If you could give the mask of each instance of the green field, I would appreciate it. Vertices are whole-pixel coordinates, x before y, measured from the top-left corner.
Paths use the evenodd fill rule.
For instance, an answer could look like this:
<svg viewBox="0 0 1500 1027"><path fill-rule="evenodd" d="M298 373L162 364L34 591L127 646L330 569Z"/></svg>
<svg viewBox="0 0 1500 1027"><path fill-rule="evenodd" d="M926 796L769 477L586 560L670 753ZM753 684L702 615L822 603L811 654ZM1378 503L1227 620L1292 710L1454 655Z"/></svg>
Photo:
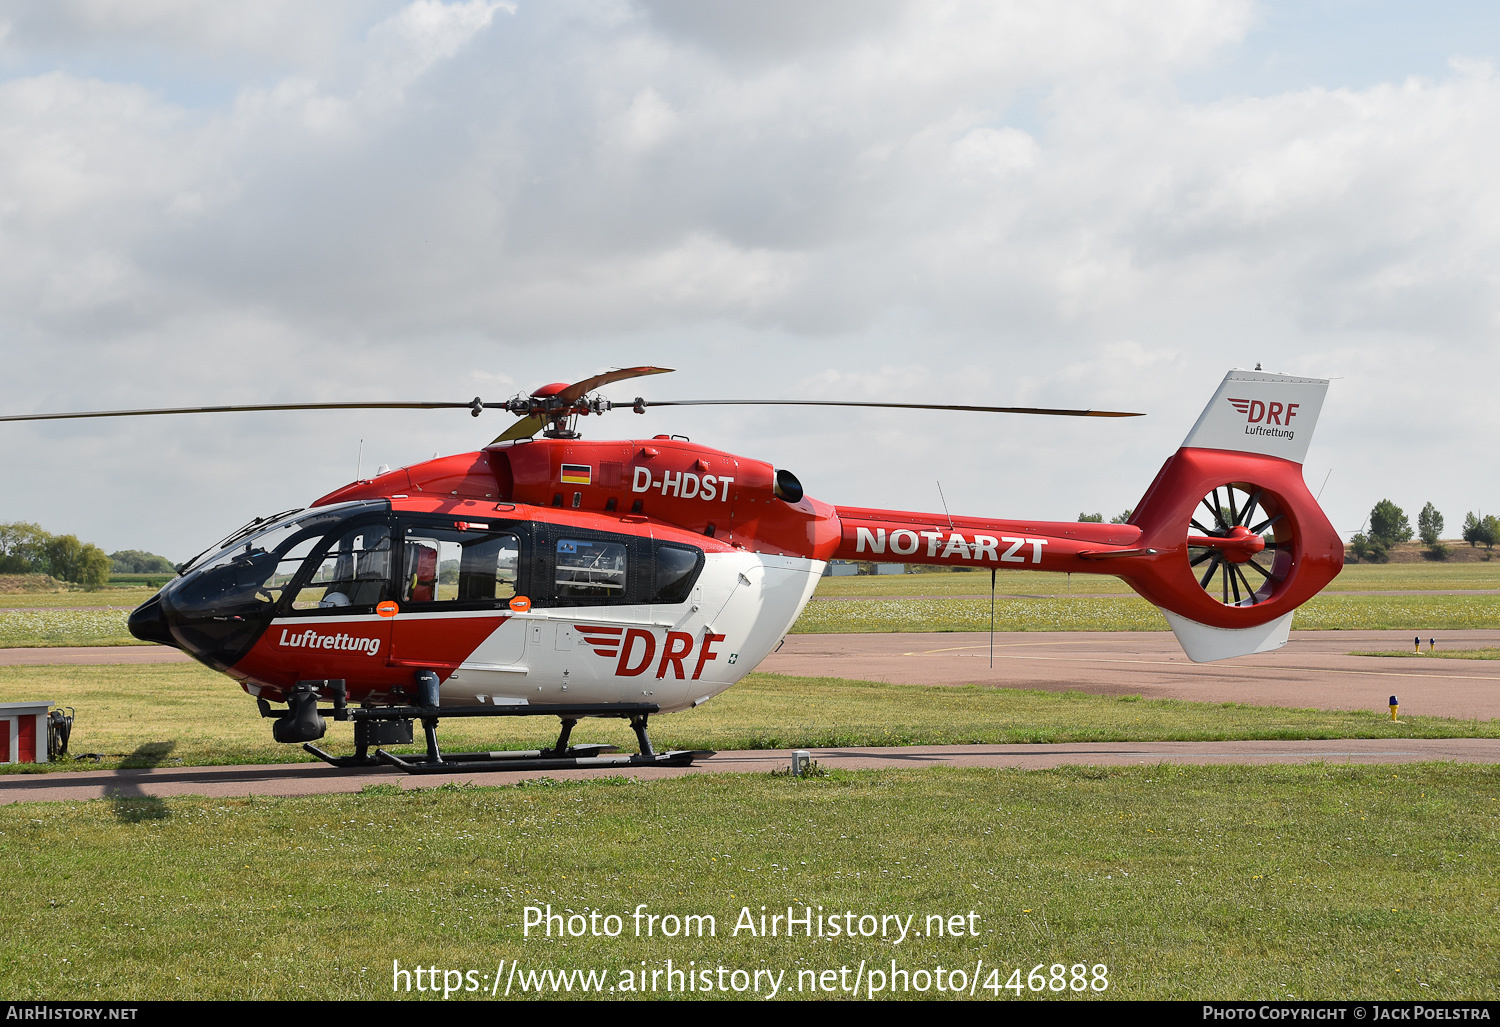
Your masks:
<svg viewBox="0 0 1500 1027"><path fill-rule="evenodd" d="M127 611L135 608L155 594L155 588L122 588L88 592L79 590L52 592L18 592L0 593L0 610L44 608L119 608Z"/></svg>
<svg viewBox="0 0 1500 1027"><path fill-rule="evenodd" d="M1309 738L1500 737L1500 722L1408 716L1402 724L1390 722L1386 708L1341 712L1088 695L974 686L941 688L844 680L752 674L731 690L696 709L655 719L651 738L658 749L780 749L870 745ZM49 699L78 710L70 746L71 754L100 753L101 763L74 760L53 768L78 770L167 765L197 765L312 761L299 746L274 743L252 700L229 679L192 663L163 665L18 667L0 668L0 701ZM445 720L439 734L445 749L534 748L554 741L558 723L550 718ZM621 720L583 720L574 734L574 742L604 742L635 752L635 737ZM352 751L352 725L334 722L321 746L337 754ZM11 765L0 773L36 773L37 765Z"/></svg>
<svg viewBox="0 0 1500 1027"><path fill-rule="evenodd" d="M1500 559L1492 562L1346 565L1327 591L1487 590L1500 588ZM928 596L989 595L990 584L988 571L830 577L821 579L816 593L818 597ZM1105 574L1089 575L1005 570L996 572L996 590L1003 595L1053 595L1111 593L1132 594L1128 586L1118 578Z"/></svg>
<svg viewBox="0 0 1500 1027"><path fill-rule="evenodd" d="M127 627L128 610L83 610L54 608L38 610L0 610L0 648L26 648L83 646L148 645L129 635Z"/></svg>
<svg viewBox="0 0 1500 1027"><path fill-rule="evenodd" d="M1500 975L1500 776L1493 767L1389 766L1072 768L1044 772L944 770L844 773L801 781L764 775L706 775L647 783L624 779L500 788L447 788L298 799L134 799L0 806L8 898L0 918L0 989L9 999L431 999L431 991L393 992L394 967L435 966L461 997L485 998L498 966L517 1000L536 972L596 971L602 988L665 982L665 966L762 970L762 998L780 972L780 998L847 997L858 966L906 971L904 998L954 998L932 982L938 965L974 980L974 998L1013 1000L1012 981L1031 999L1490 999ZM791 906L797 912L904 917L919 932L936 916L962 934L892 937L758 937L733 927ZM620 916L619 937L522 935L528 905L562 914ZM713 937L634 937L632 911L714 917Z"/></svg>
<svg viewBox="0 0 1500 1027"><path fill-rule="evenodd" d="M540 972L596 971L607 989L673 965L781 973L779 998L844 997L858 967L973 974L975 999L1053 998L1424 999L1490 998L1500 969L1500 771L1491 766L1073 767L1039 772L930 769L832 774L802 781L768 775L708 775L649 783L624 778L503 788L371 789L366 794L297 799L129 798L0 807L9 900L0 916L0 991L13 999L294 998L343 999L432 998L432 991L392 992L393 962L457 972L448 982L487 989L498 965L519 968L511 998L577 996L519 988ZM934 688L756 674L701 708L652 722L657 748L815 748L838 745L1349 737L1500 737L1500 722L1411 717L1396 725L1383 710L1343 713L986 688ZM271 743L268 724L233 682L194 664L0 668L0 701L49 698L79 710L71 750L104 754L67 769L307 761L299 747ZM1296 626L1500 626L1500 597L1322 596L1299 612ZM733 935L741 908L909 917L958 917L964 937L818 939ZM989 600L949 599L812 603L797 630L981 630L988 626ZM1062 596L1005 602L1002 629L1137 627L1152 610L1136 598ZM48 610L34 623L35 593L0 609L0 644L82 644L123 634L125 611ZM531 747L552 741L556 722L445 722L445 748ZM521 936L527 906L624 917L620 938ZM714 916L714 938L633 938L629 914L643 904L649 913ZM585 721L574 738L635 748L623 721ZM910 582L913 595L964 595L923 587L921 579L978 580L979 574L824 580L825 584ZM58 593L74 606L134 604L113 593ZM1063 987L1107 979L1106 991L1029 991L1051 984L1056 963ZM325 747L349 751L351 727L335 723ZM895 997L953 998L934 986ZM1413 577L1409 589L1458 587Z"/></svg>
<svg viewBox="0 0 1500 1027"><path fill-rule="evenodd" d="M1449 596L1403 595L1353 596L1324 593L1299 608L1293 626L1300 630L1383 630L1418 631L1500 628L1500 595ZM991 626L989 599L915 598L810 602L790 633L817 633L983 631ZM994 626L997 631L1166 631L1166 621L1152 605L1133 595L1007 598L996 601ZM0 610L0 648L147 644L130 637L126 628L128 610Z"/></svg>
<svg viewBox="0 0 1500 1027"><path fill-rule="evenodd" d="M1478 648L1480 649L1426 650L1419 652L1408 650L1384 651L1354 651L1348 655L1374 657L1426 659L1430 658L1472 660L1493 660L1500 659L1500 648Z"/></svg>
<svg viewBox="0 0 1500 1027"><path fill-rule="evenodd" d="M1329 590L1300 608L1293 626L1303 630L1444 630L1500 627L1500 595L1339 595L1340 591L1500 590L1500 561L1485 563L1348 565ZM946 572L821 579L815 596L791 633L819 633L987 630L991 624L987 574ZM1113 577L1006 571L998 574L994 627L1002 631L1168 630L1160 613ZM102 592L0 593L0 648L144 644L130 636L125 626L129 611L154 594L150 588L113 588Z"/></svg>
<svg viewBox="0 0 1500 1027"><path fill-rule="evenodd" d="M1298 608L1292 627L1301 630L1445 630L1500 628L1500 595L1444 596L1416 595L1353 596L1324 593ZM914 598L810 602L791 633L983 631L990 627L991 603L988 598ZM1163 631L1169 628L1158 610L1137 596L1063 596L998 599L994 605L994 626L997 631Z"/></svg>

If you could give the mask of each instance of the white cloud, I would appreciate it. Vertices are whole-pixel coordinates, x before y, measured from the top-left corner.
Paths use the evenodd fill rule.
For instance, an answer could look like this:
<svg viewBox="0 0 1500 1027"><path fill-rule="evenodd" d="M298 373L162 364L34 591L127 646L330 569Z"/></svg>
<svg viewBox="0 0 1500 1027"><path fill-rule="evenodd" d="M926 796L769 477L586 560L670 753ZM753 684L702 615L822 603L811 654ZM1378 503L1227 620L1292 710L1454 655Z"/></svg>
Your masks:
<svg viewBox="0 0 1500 1027"><path fill-rule="evenodd" d="M1147 409L1154 417L1103 435L1093 426L728 412L650 416L728 449L787 452L815 496L880 503L890 460L915 460L948 481L971 480L966 508L1050 517L1132 504L1228 365L1340 374L1312 455L1340 468L1339 526L1379 498L1382 469L1423 459L1451 493L1403 502L1477 506L1495 479L1448 443L1455 425L1500 429L1476 367L1495 362L1500 193L1493 180L1500 87L1487 64L1459 63L1444 77L1188 102L1174 83L1237 47L1252 17L1247 2L778 5L432 2L228 8L76 2L47 13L0 4L13 29L0 51L15 73L0 82L0 338L11 372L0 385L5 410L333 396L467 398L479 386L507 393L608 365L654 361L683 369L654 395L838 395ZM347 472L342 431L389 464L486 440L465 417L392 432L352 420L238 421L234 474L211 438L183 440L170 425L33 431L37 456L10 451L18 486L0 504L0 520L60 518L67 506L46 484L59 452L86 464L96 440L128 438L181 459L181 480L222 484L227 521L269 503L257 481L311 499ZM180 81L134 80L100 54L177 52ZM111 459L100 473L121 496L142 476L171 496L168 473ZM229 54L231 90L199 95L194 62ZM966 479L976 449L1006 471ZM120 545L157 544L99 517ZM1093 461L1086 483L1063 469L1082 452ZM156 532L151 515L124 514L132 532ZM299 449L295 473L276 470L288 444ZM645 430L631 419L592 432ZM305 16L311 41L287 41Z"/></svg>
<svg viewBox="0 0 1500 1027"><path fill-rule="evenodd" d="M498 0L469 0L457 3L444 3L439 0L415 0L369 31L369 43L374 55L369 68L366 89L378 95L399 96L413 83L436 65L452 57L469 44L476 34L488 27L497 11L514 13L516 5Z"/></svg>

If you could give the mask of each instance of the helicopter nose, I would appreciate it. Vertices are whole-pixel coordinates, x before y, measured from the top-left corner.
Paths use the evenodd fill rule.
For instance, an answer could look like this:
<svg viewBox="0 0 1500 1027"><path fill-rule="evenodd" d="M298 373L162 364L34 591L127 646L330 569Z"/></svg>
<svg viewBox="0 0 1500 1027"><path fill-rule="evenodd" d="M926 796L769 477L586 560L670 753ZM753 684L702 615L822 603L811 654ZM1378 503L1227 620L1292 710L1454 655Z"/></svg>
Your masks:
<svg viewBox="0 0 1500 1027"><path fill-rule="evenodd" d="M170 632L159 594L153 597L132 612L128 620L128 629L133 636L143 641L151 642L183 648Z"/></svg>

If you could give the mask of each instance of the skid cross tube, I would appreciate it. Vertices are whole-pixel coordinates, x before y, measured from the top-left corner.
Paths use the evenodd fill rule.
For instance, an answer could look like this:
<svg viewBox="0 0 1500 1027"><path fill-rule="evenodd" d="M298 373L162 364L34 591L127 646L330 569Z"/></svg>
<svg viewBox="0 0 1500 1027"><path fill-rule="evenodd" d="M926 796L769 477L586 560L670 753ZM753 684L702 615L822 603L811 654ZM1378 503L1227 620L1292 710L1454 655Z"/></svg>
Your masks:
<svg viewBox="0 0 1500 1027"><path fill-rule="evenodd" d="M435 773L462 770L537 770L640 766L689 766L694 760L713 755L713 750L678 750L656 753L647 734L648 717L661 709L655 703L539 704L442 706L416 705L350 708L341 701L344 682L315 682L333 692L337 701L334 709L317 709L317 713L335 720L369 723L422 721L427 753L420 755L397 755L380 746L372 753L362 744L355 755L337 757L308 741L303 750L334 766L344 768L388 765L409 773ZM559 737L551 748L534 750L443 753L436 742L438 721L452 717L516 717L520 716L557 716L560 721ZM614 745L604 744L569 745L570 736L580 717L619 718L628 720L641 749L638 754L618 754ZM257 700L263 717L286 717L286 711L273 709L266 700Z"/></svg>

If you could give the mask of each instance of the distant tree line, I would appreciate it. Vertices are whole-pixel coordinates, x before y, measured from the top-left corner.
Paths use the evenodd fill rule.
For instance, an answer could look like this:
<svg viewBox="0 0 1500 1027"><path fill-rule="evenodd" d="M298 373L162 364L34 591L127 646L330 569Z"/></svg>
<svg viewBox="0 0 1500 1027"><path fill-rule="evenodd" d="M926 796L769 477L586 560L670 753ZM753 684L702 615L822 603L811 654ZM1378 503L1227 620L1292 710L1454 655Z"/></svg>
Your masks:
<svg viewBox="0 0 1500 1027"><path fill-rule="evenodd" d="M175 573L175 567L166 558L156 554L137 550L125 550L109 554L113 574L151 574L162 573L171 574Z"/></svg>
<svg viewBox="0 0 1500 1027"><path fill-rule="evenodd" d="M1390 500L1384 498L1372 508L1368 521L1369 531L1355 534L1350 541L1351 550L1356 559L1382 563L1388 559L1390 548L1412 539L1414 533L1406 514ZM1462 529L1462 540L1474 547L1482 545L1489 551L1500 541L1500 518L1483 513L1467 512ZM1428 502L1418 516L1418 536L1432 557L1443 560L1449 551L1442 540L1445 519L1432 503Z"/></svg>
<svg viewBox="0 0 1500 1027"><path fill-rule="evenodd" d="M1077 521L1081 522L1103 523L1104 519L1102 513L1097 512L1092 514L1084 513L1080 513ZM1129 508L1119 515L1110 518L1110 523L1119 524L1128 523L1133 513L1133 508Z"/></svg>
<svg viewBox="0 0 1500 1027"><path fill-rule="evenodd" d="M57 579L78 584L89 590L102 589L108 582L111 571L110 558L98 547L82 542L73 535L53 535L35 524L25 523L0 524L0 574L47 574Z"/></svg>

